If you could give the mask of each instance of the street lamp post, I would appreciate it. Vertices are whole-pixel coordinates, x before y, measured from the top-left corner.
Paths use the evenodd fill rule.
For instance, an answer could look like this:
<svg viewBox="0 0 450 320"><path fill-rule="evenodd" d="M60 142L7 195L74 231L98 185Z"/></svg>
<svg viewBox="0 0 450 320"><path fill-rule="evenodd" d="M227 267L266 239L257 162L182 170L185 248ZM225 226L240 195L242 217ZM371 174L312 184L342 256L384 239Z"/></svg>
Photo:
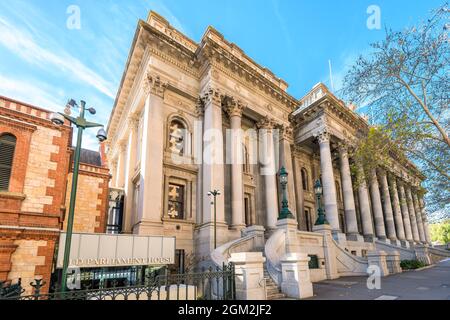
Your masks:
<svg viewBox="0 0 450 320"><path fill-rule="evenodd" d="M288 181L288 173L284 167L284 166L280 169L279 174L280 182L282 189L282 198L283 196L282 203L282 207L279 215L278 220L285 219L295 219L293 215L290 211L288 206L287 191L286 189Z"/></svg>
<svg viewBox="0 0 450 320"><path fill-rule="evenodd" d="M97 137L100 142L104 142L107 138L105 130L103 129L103 125L87 121L85 118L85 101L80 101L80 106L78 106L74 99L70 99L66 106L65 113L55 113L51 114L51 121L57 125L63 125L65 119L76 126L78 130L77 135L77 142L74 154L74 162L71 193L69 207L69 211L65 243L61 289L64 293L67 289L67 271L69 264L71 241L73 229L74 213L75 208L77 187L82 138L83 131L87 128L102 127L98 130ZM80 108L79 116L76 118L70 116L70 109L76 107ZM86 110L88 110L90 114L94 115L97 111L92 107Z"/></svg>
<svg viewBox="0 0 450 320"><path fill-rule="evenodd" d="M318 208L318 217L315 223L315 225L322 225L329 224L329 222L327 221L325 212L323 208L322 209L321 198L323 189L320 181L321 180L317 179L314 185L314 189L317 200Z"/></svg>
<svg viewBox="0 0 450 320"><path fill-rule="evenodd" d="M216 197L221 194L219 190L208 191L208 196L213 196L213 202L211 203L214 207L214 223L213 221L214 227L214 249L218 248L217 247L217 239L216 235L217 225L217 221L216 202Z"/></svg>

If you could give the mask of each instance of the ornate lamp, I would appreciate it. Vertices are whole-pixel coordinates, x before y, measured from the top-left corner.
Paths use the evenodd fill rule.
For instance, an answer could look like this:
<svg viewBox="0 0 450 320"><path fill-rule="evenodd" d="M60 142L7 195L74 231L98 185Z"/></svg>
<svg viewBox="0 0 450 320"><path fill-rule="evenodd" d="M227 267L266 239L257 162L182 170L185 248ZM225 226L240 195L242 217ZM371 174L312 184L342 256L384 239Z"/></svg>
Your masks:
<svg viewBox="0 0 450 320"><path fill-rule="evenodd" d="M282 167L279 172L279 178L282 189L283 196L282 203L282 207L279 215L278 220L290 218L288 219L294 219L294 217L290 211L288 207L288 203L287 196L286 188L288 181L288 173L284 167Z"/></svg>
<svg viewBox="0 0 450 320"><path fill-rule="evenodd" d="M314 191L317 199L318 207L318 217L315 223L315 225L320 225L329 224L329 223L326 218L326 215L321 203L321 198L323 190L320 180L319 179L315 181L314 187Z"/></svg>

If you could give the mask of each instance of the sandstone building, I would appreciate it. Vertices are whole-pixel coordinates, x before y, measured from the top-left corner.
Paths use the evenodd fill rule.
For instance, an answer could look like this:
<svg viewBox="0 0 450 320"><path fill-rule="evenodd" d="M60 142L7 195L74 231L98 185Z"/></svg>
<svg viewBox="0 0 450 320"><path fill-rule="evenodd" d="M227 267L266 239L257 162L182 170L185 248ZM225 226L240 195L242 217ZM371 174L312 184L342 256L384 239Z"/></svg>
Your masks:
<svg viewBox="0 0 450 320"><path fill-rule="evenodd" d="M247 56L238 46L229 42L213 27L208 27L198 44L171 26L163 17L151 11L147 21L139 21L108 127L107 152L112 175L111 186L124 193L123 232L136 234L175 236L179 271L194 257L194 264L227 262L231 252L250 251L263 251L270 276L280 286L280 258L287 249L308 254L312 260L311 279L316 281L348 274L365 274L370 252L399 252L402 258L414 258L427 250L430 239L423 200L417 191L424 177L412 164L401 166L392 159L392 165L374 171L355 189L347 150L369 127L368 122L320 83L299 100L287 93L288 84ZM281 206L282 196L277 173L282 166L289 172L287 190L290 211L294 217L283 236L276 231L282 228L277 221ZM332 240L313 229L317 216L317 205L313 187L318 178L323 184L323 203L333 236ZM218 190L222 193L216 198L216 220L209 191ZM215 233L218 249L214 246ZM323 250L328 246L332 251Z"/></svg>
<svg viewBox="0 0 450 320"><path fill-rule="evenodd" d="M29 294L31 290L29 283L40 277L48 284L42 290L48 291L51 275L54 270L54 260L56 248L66 215L70 194L72 169L68 165L73 162L71 145L72 129L67 122L62 126L55 126L49 119L51 112L34 106L4 97L0 97L0 281L10 281L14 283L21 279L23 286ZM78 232L105 232L108 196L109 171L99 159L95 159L96 152L82 150L81 166L75 216L74 230Z"/></svg>

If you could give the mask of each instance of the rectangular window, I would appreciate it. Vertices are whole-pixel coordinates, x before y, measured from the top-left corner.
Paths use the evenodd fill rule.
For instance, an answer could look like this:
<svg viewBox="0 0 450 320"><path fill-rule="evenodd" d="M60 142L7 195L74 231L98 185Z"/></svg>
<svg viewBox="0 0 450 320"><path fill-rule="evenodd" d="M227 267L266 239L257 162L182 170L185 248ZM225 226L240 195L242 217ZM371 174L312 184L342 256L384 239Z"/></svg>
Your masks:
<svg viewBox="0 0 450 320"><path fill-rule="evenodd" d="M168 195L168 216L173 219L184 219L184 186L173 184L169 184Z"/></svg>
<svg viewBox="0 0 450 320"><path fill-rule="evenodd" d="M318 269L319 267L319 263L318 256L316 255L308 255L310 258L310 260L308 264L309 265L309 269Z"/></svg>

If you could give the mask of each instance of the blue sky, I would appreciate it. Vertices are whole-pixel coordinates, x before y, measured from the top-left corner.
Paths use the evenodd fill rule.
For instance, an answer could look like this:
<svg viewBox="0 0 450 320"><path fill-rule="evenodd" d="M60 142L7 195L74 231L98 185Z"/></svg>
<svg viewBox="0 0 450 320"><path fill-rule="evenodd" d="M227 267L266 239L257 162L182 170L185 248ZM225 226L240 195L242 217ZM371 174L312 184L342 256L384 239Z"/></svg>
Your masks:
<svg viewBox="0 0 450 320"><path fill-rule="evenodd" d="M329 86L328 59L332 61L335 88L339 88L346 69L360 53L367 53L371 42L382 39L385 25L399 30L427 17L430 10L441 5L443 1L371 0L312 1L294 0L173 0L158 1L148 0L100 0L96 1L54 0L0 1L0 94L48 109L61 111L69 98L83 99L99 111L93 120L107 124L138 19L146 19L149 10L154 10L162 15L176 27L194 40L199 41L207 26L212 25L230 41L235 43L260 64L267 67L290 84L288 92L298 99L320 80ZM377 5L381 11L381 30L371 30L365 25L369 15L366 11L370 5ZM78 6L81 14L81 29L67 29L68 9L72 5ZM96 149L95 131L85 135L83 146Z"/></svg>

